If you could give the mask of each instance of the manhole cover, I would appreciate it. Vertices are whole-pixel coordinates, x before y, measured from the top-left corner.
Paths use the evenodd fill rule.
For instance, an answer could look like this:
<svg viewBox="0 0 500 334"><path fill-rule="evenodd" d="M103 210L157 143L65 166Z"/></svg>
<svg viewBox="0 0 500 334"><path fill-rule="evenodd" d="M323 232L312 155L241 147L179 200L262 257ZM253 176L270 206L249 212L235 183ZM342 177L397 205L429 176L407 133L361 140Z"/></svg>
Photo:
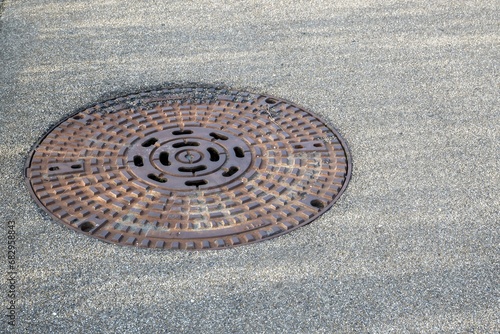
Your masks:
<svg viewBox="0 0 500 334"><path fill-rule="evenodd" d="M142 247L180 249L216 249L260 241L277 236L309 223L329 208L341 194L347 185L351 168L349 156L341 138L316 115L282 99L250 93L212 88L173 88L129 95L94 105L63 120L40 140L27 162L26 173L27 183L37 203L58 221L73 229L108 242Z"/></svg>

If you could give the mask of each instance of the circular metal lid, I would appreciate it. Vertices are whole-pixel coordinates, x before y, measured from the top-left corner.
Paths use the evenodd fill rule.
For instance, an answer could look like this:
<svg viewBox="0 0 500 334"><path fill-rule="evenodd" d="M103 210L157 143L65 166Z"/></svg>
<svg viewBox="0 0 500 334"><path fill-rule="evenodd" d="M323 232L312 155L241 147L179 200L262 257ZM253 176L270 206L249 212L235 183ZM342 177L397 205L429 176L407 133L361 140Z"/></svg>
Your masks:
<svg viewBox="0 0 500 334"><path fill-rule="evenodd" d="M26 180L33 197L41 207L59 222L75 230L111 243L143 247L177 249L217 249L260 241L277 236L309 223L330 208L346 188L351 173L351 163L348 151L339 134L316 115L294 104L279 98L245 92L203 87L187 87L150 91L121 97L97 104L66 118L44 135L31 154L26 165Z"/></svg>

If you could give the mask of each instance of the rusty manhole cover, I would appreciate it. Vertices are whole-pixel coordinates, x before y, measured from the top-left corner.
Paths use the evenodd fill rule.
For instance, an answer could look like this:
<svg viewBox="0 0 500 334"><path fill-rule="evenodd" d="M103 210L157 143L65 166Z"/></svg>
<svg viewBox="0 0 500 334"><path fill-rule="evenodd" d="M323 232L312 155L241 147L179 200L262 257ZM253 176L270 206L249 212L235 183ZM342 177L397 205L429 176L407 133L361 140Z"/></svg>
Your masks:
<svg viewBox="0 0 500 334"><path fill-rule="evenodd" d="M56 220L75 230L108 242L142 247L180 249L217 249L260 241L277 236L309 223L328 209L342 193L350 177L351 163L345 145L336 131L329 127L316 115L282 99L250 93L212 88L172 88L129 95L97 104L62 120L39 141L27 162L25 171L28 185L37 203Z"/></svg>

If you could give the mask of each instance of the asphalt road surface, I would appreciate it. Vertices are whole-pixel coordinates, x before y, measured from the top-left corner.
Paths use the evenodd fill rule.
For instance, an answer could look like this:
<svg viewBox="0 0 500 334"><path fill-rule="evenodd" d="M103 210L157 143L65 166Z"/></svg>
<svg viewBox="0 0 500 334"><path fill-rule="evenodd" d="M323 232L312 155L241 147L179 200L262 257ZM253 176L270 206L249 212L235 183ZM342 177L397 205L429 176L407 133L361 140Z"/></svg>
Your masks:
<svg viewBox="0 0 500 334"><path fill-rule="evenodd" d="M219 1L4 0L0 21L0 269L1 333L498 333L500 329L500 222L499 1L226 1ZM31 198L23 181L23 166L33 144L58 120L82 106L119 94L174 83L218 84L286 98L318 114L341 133L350 147L354 168L351 182L340 200L318 220L289 234L261 243L220 251L195 252L146 250L111 245L64 228L43 214ZM9 235L15 235L15 259L8 248Z"/></svg>

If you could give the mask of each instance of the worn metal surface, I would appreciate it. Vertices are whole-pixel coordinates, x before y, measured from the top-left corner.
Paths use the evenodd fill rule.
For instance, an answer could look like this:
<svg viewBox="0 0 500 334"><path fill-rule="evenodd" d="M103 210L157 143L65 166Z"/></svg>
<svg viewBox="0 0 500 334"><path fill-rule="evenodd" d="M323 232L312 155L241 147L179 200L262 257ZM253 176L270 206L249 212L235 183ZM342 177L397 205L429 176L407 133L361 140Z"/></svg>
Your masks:
<svg viewBox="0 0 500 334"><path fill-rule="evenodd" d="M125 96L94 105L63 120L49 131L38 143L27 161L25 173L28 186L37 203L58 221L75 230L108 242L142 247L180 249L217 249L260 241L286 233L315 219L332 205L345 189L350 176L351 164L345 145L337 132L329 127L317 116L285 100L256 94L212 88L195 87L158 90Z"/></svg>

